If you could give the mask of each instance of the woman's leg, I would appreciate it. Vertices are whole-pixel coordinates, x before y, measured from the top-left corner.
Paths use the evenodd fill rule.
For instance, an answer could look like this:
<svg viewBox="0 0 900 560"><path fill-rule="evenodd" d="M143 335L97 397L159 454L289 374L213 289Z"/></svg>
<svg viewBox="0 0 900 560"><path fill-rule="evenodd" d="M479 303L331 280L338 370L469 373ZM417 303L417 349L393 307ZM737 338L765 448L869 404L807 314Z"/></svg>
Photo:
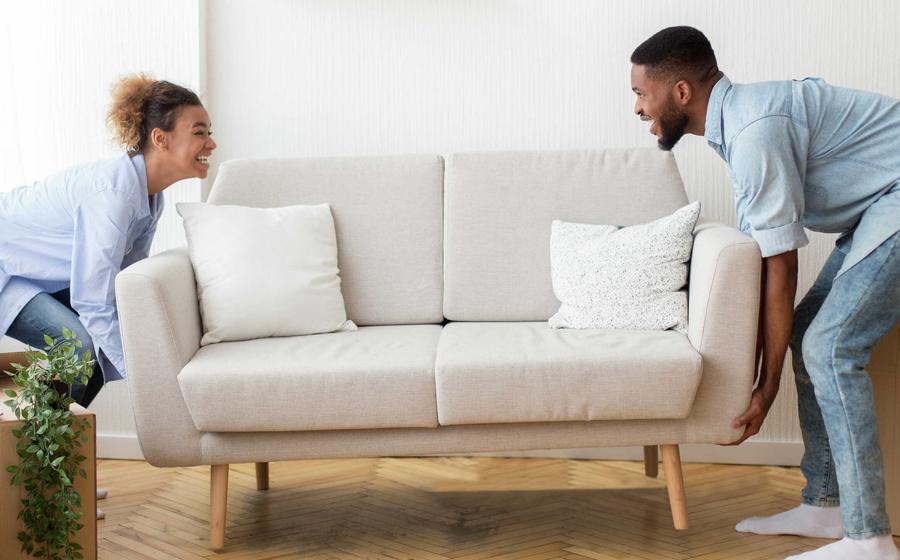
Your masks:
<svg viewBox="0 0 900 560"><path fill-rule="evenodd" d="M76 314L68 305L68 289L55 294L41 293L32 298L22 309L7 331L7 335L36 349L42 349L45 345L43 338L45 333L55 338L61 337L64 326L75 333L76 338L82 342L83 350L88 351L95 362L92 374L87 384L74 386L71 389L73 399L81 405L87 407L97 395L103 384L103 377L93 349L92 340Z"/></svg>

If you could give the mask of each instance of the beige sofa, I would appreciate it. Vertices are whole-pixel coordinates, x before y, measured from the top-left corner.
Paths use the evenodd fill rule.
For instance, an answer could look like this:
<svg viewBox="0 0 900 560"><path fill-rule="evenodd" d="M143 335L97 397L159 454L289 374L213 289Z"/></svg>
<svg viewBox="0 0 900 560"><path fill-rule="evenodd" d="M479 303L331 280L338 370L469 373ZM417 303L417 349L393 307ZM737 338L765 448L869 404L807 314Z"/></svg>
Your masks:
<svg viewBox="0 0 900 560"><path fill-rule="evenodd" d="M481 153L422 156L240 160L222 163L209 202L266 207L329 202L333 208L347 316L361 327L355 332L229 342L200 347L201 323L194 276L186 248L167 251L131 266L118 276L116 289L137 430L145 458L155 466L211 465L211 543L214 549L223 545L228 463L256 462L259 488L266 488L268 462L309 458L365 457L605 446L645 446L648 474L655 477L657 444L661 446L675 528L688 526L677 444L731 442L741 433L728 425L747 405L753 379L761 260L756 242L732 228L714 224L697 227L690 269L688 334L669 331L551 330L545 322L558 308L549 277L549 237L551 220L627 225L654 220L688 203L672 154L652 149L594 151Z"/></svg>

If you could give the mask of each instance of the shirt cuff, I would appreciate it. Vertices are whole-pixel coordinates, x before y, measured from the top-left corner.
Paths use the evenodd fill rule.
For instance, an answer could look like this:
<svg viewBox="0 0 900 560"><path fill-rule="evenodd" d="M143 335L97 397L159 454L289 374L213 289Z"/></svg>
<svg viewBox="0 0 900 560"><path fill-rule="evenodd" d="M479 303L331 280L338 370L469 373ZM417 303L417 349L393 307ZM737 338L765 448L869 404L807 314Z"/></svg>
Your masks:
<svg viewBox="0 0 900 560"><path fill-rule="evenodd" d="M758 243L763 258L776 255L801 248L809 243L808 238L801 223L794 222L786 225L768 229L758 230L751 228L751 235Z"/></svg>
<svg viewBox="0 0 900 560"><path fill-rule="evenodd" d="M124 371L124 364L119 363L115 363L107 357L104 351L100 349L98 360L103 377L105 382L107 382L126 378Z"/></svg>

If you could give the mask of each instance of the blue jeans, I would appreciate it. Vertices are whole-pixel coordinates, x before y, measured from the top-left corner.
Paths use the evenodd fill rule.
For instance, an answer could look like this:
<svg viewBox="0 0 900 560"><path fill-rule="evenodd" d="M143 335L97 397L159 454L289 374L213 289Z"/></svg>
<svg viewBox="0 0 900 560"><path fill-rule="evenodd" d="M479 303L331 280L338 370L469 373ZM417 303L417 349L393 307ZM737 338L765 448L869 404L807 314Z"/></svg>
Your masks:
<svg viewBox="0 0 900 560"><path fill-rule="evenodd" d="M852 243L852 235L840 239L814 284L795 311L791 344L801 426L805 448L801 467L807 483L802 493L803 503L816 506L840 506L846 537L858 539L890 534L890 524L885 510L882 454L878 437L871 381L866 369L872 348L893 326L900 316L900 234L896 234L839 277L835 277Z"/></svg>
<svg viewBox="0 0 900 560"><path fill-rule="evenodd" d="M96 358L91 338L79 319L77 314L71 307L69 299L69 289L52 294L40 293L30 300L22 309L7 331L7 335L36 349L42 349L46 346L43 337L45 333L55 338L61 337L63 327L70 329L83 344L82 351L88 350L95 362L92 375L86 385L76 385L71 387L72 398L79 404L86 407L91 403L103 386L103 375Z"/></svg>

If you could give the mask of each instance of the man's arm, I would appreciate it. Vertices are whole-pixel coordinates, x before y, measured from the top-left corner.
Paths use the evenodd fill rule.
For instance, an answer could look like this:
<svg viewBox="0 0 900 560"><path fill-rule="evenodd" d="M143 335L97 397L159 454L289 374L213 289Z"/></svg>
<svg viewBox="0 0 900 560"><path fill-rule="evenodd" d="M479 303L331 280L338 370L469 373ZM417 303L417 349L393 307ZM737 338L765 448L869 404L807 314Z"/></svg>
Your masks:
<svg viewBox="0 0 900 560"><path fill-rule="evenodd" d="M732 445L737 445L758 432L779 390L782 369L791 334L797 279L797 251L794 250L765 258L763 262L762 299L760 322L762 357L758 383L751 396L750 403L746 411L732 422L733 427L745 426L744 434Z"/></svg>

